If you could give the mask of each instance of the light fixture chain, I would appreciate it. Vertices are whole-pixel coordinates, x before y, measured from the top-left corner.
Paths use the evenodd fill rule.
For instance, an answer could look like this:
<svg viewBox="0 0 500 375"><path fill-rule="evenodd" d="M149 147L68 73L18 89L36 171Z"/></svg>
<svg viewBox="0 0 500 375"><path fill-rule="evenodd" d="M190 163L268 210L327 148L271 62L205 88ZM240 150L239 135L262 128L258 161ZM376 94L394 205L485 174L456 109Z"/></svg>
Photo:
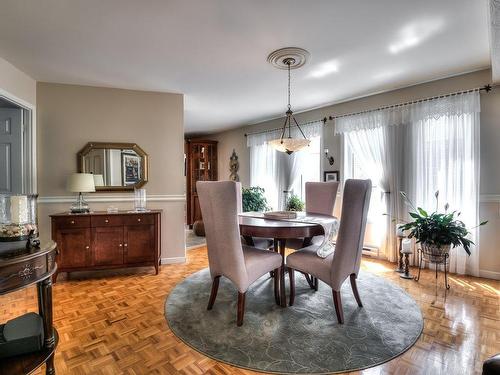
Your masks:
<svg viewBox="0 0 500 375"><path fill-rule="evenodd" d="M288 108L290 111L291 107L291 70L291 62L289 61L287 62L288 68Z"/></svg>

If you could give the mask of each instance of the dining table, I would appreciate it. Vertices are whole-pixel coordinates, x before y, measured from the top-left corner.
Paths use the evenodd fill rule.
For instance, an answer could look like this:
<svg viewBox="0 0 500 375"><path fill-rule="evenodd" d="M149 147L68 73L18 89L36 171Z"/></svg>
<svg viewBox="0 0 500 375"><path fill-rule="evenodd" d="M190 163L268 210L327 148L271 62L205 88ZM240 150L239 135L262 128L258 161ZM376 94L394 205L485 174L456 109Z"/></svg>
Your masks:
<svg viewBox="0 0 500 375"><path fill-rule="evenodd" d="M273 250L282 256L282 264L280 270L278 302L282 308L287 306L285 287L285 275L286 271L285 254L287 240L294 239L302 239L304 248L311 245L313 236L321 236L325 234L323 223L327 223L338 219L333 216L324 215L306 212L297 212L295 218L285 218L267 217L263 212L245 212L239 214L239 223L240 233L249 247L254 245L253 238L273 238ZM310 286L313 287L313 280L307 275L305 275Z"/></svg>

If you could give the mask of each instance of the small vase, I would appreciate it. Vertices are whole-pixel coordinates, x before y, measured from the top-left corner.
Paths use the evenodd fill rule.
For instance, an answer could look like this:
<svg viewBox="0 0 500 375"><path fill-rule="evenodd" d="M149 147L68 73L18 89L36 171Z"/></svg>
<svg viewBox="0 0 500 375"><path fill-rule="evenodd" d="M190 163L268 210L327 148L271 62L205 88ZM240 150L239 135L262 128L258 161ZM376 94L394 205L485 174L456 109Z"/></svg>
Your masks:
<svg viewBox="0 0 500 375"><path fill-rule="evenodd" d="M146 190L144 189L135 189L134 192L134 205L135 211L142 212L147 211L146 206Z"/></svg>

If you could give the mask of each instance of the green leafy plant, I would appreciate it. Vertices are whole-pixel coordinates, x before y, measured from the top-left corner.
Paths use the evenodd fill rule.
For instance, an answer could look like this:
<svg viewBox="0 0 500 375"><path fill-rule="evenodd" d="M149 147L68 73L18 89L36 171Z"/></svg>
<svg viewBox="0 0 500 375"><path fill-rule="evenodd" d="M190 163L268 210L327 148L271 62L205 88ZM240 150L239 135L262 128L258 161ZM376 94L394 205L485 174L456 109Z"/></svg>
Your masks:
<svg viewBox="0 0 500 375"><path fill-rule="evenodd" d="M286 210L289 211L303 211L304 207L304 202L296 195L291 195L287 201L286 206Z"/></svg>
<svg viewBox="0 0 500 375"><path fill-rule="evenodd" d="M409 214L414 220L401 226L404 231L409 230L408 238L415 238L418 243L425 243L429 245L434 245L440 248L445 245L452 245L453 247L462 246L469 256L471 254L470 248L474 243L467 237L470 233L463 222L458 219L460 212L454 211L448 212L449 206L448 202L444 207L445 213L438 213L439 191L435 192L436 202L436 210L430 214L420 207L415 207L404 192L400 193L412 210ZM487 221L483 221L478 226L486 225Z"/></svg>
<svg viewBox="0 0 500 375"><path fill-rule="evenodd" d="M270 208L264 195L265 191L262 187L251 187L247 188L242 188L242 196L243 210L244 212L257 211L266 211L270 209Z"/></svg>

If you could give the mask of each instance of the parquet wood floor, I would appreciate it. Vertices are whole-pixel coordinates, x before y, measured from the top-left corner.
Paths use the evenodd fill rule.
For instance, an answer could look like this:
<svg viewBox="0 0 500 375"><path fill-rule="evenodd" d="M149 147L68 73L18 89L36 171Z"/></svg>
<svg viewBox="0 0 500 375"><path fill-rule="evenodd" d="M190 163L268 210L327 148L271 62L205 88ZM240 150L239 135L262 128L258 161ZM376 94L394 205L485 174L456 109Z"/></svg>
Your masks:
<svg viewBox="0 0 500 375"><path fill-rule="evenodd" d="M60 280L54 287L54 322L60 334L60 340L55 359L57 374L94 374L98 375L121 374L210 374L214 375L229 374L245 375L257 373L236 368L210 359L191 349L174 336L168 327L164 315L164 302L171 289L186 276L207 266L206 248L199 248L188 252L187 264L161 266L161 274L155 277L150 269L110 271L74 276L68 281ZM500 282L472 277L450 276L451 290L445 293L441 273L437 287L433 271L424 271L420 283L401 279L393 272L394 264L365 258L362 263L363 268L387 278L404 288L419 304L424 315L425 324L423 333L417 343L404 354L385 364L353 374L469 374L480 373L483 359L500 351ZM0 297L0 321L4 321L27 311L36 311L36 295L33 287Z"/></svg>

